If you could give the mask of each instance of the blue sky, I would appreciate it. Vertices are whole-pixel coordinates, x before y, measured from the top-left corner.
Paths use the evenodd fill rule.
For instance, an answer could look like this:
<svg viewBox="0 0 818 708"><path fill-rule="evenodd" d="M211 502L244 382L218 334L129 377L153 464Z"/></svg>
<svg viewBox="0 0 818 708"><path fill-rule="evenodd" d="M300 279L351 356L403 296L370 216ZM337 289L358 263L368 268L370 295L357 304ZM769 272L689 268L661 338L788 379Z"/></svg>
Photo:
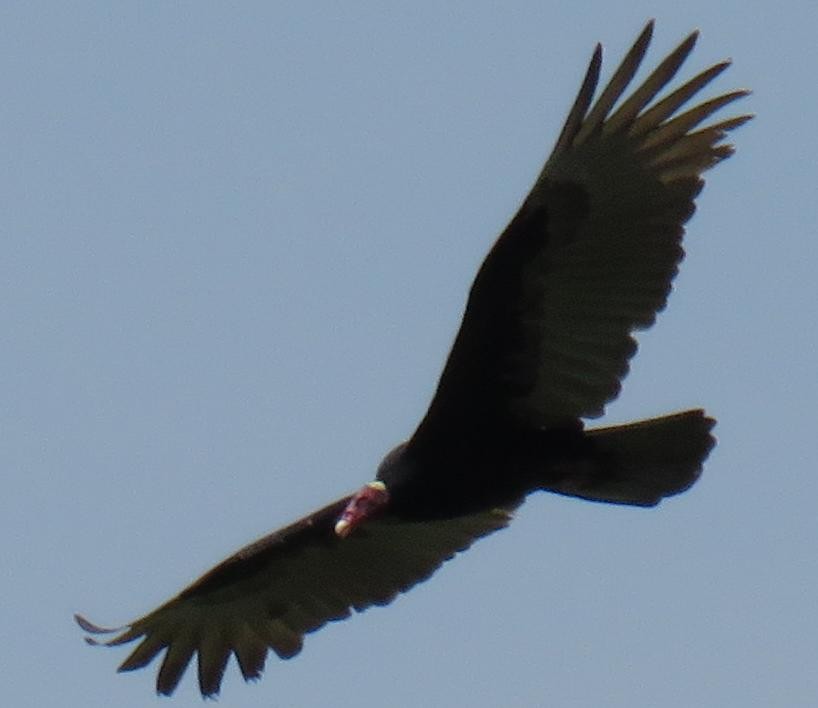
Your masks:
<svg viewBox="0 0 818 708"><path fill-rule="evenodd" d="M114 674L125 652L88 649L70 615L79 610L100 623L121 624L153 608L234 549L371 479L382 454L413 430L430 398L477 266L523 197L552 146L596 41L603 42L608 72L650 17L658 19L650 66L697 26L703 33L686 76L728 56L736 62L713 90L749 87L756 92L740 106L758 118L734 135L738 154L711 174L685 241L689 252L666 313L640 340L640 354L605 422L621 422L703 404L718 420L719 443L695 489L653 510L611 508L543 495L530 499L510 529L486 540L386 610L376 609L308 637L303 654L288 663L271 658L262 683L245 687L231 666L219 703L225 706L658 706L812 706L818 694L818 544L816 449L816 229L818 13L813 3L690 2L574 3L291 3L6 3L0 13L0 198L2 203L0 456L6 489L0 500L4 701L12 706L144 706L170 702L153 696L153 673ZM171 700L175 706L201 705L192 675Z"/></svg>

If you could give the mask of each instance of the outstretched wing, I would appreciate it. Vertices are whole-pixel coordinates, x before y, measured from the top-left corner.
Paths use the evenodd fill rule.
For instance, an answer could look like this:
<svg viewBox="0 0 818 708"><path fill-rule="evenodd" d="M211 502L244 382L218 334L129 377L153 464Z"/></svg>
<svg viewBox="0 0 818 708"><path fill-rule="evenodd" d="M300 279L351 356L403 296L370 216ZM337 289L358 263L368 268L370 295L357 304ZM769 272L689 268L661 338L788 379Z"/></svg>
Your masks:
<svg viewBox="0 0 818 708"><path fill-rule="evenodd" d="M600 416L606 403L617 395L636 346L632 331L650 326L665 303L681 258L683 225L694 212L694 199L704 185L700 174L732 154L732 147L723 143L726 133L750 119L745 115L698 128L711 115L748 92L731 91L679 114L679 110L729 65L726 61L703 71L663 99L652 103L656 95L671 81L695 44L697 33L690 35L626 100L619 102L645 55L652 33L652 22L643 31L592 107L601 63L601 47L597 47L580 90L552 154L523 205L486 258L471 289L463 321L431 405L411 444L417 446L455 427L506 418L534 427L556 426L573 419Z"/></svg>
<svg viewBox="0 0 818 708"><path fill-rule="evenodd" d="M156 684L159 694L173 693L193 656L198 653L198 676L201 693L206 697L218 693L229 655L234 653L246 681L260 677L269 648L282 658L290 658L300 651L304 634L316 630L330 621L343 619L370 606L388 604L399 594L427 578L445 561L469 547L475 540L509 524L511 510L495 510L449 520L426 522L408 522L389 516L368 523L341 541L332 531L336 520L348 502L349 496L247 547L224 561L167 603L128 626L112 630L99 627L80 616L75 617L82 628L92 634L118 633L110 640L87 638L88 643L114 646L142 639L120 667L120 672L143 668L165 649Z"/></svg>

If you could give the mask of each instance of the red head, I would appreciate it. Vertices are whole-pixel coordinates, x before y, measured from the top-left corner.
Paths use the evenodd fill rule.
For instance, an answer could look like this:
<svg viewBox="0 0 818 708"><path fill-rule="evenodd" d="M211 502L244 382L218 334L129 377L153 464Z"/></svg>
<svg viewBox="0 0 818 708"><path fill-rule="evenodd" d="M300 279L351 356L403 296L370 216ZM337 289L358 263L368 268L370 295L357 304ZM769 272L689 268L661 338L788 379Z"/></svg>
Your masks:
<svg viewBox="0 0 818 708"><path fill-rule="evenodd" d="M335 526L335 533L342 538L346 537L361 523L376 516L383 511L388 504L389 494L384 483L380 481L373 481L366 485L353 496L339 518Z"/></svg>

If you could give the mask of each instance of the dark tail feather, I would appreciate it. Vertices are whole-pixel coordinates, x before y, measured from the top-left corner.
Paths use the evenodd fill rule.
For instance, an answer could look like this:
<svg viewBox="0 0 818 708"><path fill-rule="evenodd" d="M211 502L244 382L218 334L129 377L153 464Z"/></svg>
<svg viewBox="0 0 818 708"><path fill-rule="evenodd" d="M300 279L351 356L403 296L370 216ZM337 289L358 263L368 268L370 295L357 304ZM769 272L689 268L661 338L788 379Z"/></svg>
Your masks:
<svg viewBox="0 0 818 708"><path fill-rule="evenodd" d="M700 476L702 464L715 444L715 439L710 433L716 422L701 410L691 410L630 424L587 431L586 435L592 446L592 456L578 465L577 474L568 476L554 491L595 501L643 506L655 506L662 498L680 493L689 488Z"/></svg>

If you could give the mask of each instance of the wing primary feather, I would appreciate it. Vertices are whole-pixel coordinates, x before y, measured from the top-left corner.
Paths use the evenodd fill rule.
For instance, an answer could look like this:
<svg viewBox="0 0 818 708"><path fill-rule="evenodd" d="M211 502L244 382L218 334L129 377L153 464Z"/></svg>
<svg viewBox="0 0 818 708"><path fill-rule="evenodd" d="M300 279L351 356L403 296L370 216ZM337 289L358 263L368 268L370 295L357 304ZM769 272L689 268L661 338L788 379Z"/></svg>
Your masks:
<svg viewBox="0 0 818 708"><path fill-rule="evenodd" d="M735 101L748 95L748 90L737 90L709 100L677 116L658 127L649 135L645 137L640 152L647 151L653 148L661 146L678 138L697 126L721 108ZM742 123L750 118L741 116L745 119Z"/></svg>
<svg viewBox="0 0 818 708"><path fill-rule="evenodd" d="M277 619L254 624L252 628L257 634L276 654L280 659L289 659L295 656L301 651L303 644L302 635L289 627L282 621Z"/></svg>
<svg viewBox="0 0 818 708"><path fill-rule="evenodd" d="M561 153L571 145L582 124L592 100L598 83L602 58L602 45L597 44L582 84L553 150L554 155Z"/></svg>
<svg viewBox="0 0 818 708"><path fill-rule="evenodd" d="M194 637L178 636L169 644L157 676L157 691L164 695L170 695L175 691L196 650L196 642Z"/></svg>
<svg viewBox="0 0 818 708"><path fill-rule="evenodd" d="M246 682L258 679L261 675L265 665L268 648L265 642L260 639L258 635L247 623L243 623L237 628L233 643L233 652L237 659L242 676Z"/></svg>
<svg viewBox="0 0 818 708"><path fill-rule="evenodd" d="M133 626L126 625L114 628L107 628L99 626L91 622L79 614L75 614L75 620L84 631L97 635L107 634L107 635L119 633L118 636L105 640L100 640L93 637L85 637L86 643L93 646L116 646L127 643L145 634L144 630Z"/></svg>
<svg viewBox="0 0 818 708"><path fill-rule="evenodd" d="M92 631L97 634L123 632L117 636L106 640L87 636L84 638L86 643L92 646L116 646L127 643L145 634L144 629L137 629L131 626L124 626L119 628L109 629L98 627L94 630L85 630Z"/></svg>
<svg viewBox="0 0 818 708"><path fill-rule="evenodd" d="M672 115L684 104L731 65L731 61L724 61L702 72L691 79L636 118L628 133L633 136L637 136L647 133L655 128Z"/></svg>
<svg viewBox="0 0 818 708"><path fill-rule="evenodd" d="M698 32L693 32L666 58L606 122L604 128L605 132L614 133L626 128L631 122L658 93L665 86L670 82L695 46L698 36Z"/></svg>
<svg viewBox="0 0 818 708"><path fill-rule="evenodd" d="M150 663L168 644L167 640L163 637L157 634L149 634L142 640L118 668L118 672L126 672L141 668Z"/></svg>
<svg viewBox="0 0 818 708"><path fill-rule="evenodd" d="M111 628L102 627L91 622L83 616L75 613L74 618L78 625L85 631L92 634L110 634L122 631L128 627L126 626Z"/></svg>
<svg viewBox="0 0 818 708"><path fill-rule="evenodd" d="M198 666L198 676L200 691L203 696L213 696L219 692L222 680L231 651L229 643L218 630L204 637L199 647ZM158 692L163 693L160 686Z"/></svg>
<svg viewBox="0 0 818 708"><path fill-rule="evenodd" d="M670 148L653 157L649 164L662 174L663 179L667 179L665 172L670 168L677 168L685 164L697 169L691 171L690 176L709 168L732 153L732 145L716 145L725 138L728 131L737 127L750 120L750 116L739 116L687 135L679 140Z"/></svg>
<svg viewBox="0 0 818 708"><path fill-rule="evenodd" d="M574 145L580 145L591 135L601 128L603 122L616 102L625 90L635 74L645 54L652 37L654 22L650 21L639 36L617 69L604 90L588 114L574 141Z"/></svg>

